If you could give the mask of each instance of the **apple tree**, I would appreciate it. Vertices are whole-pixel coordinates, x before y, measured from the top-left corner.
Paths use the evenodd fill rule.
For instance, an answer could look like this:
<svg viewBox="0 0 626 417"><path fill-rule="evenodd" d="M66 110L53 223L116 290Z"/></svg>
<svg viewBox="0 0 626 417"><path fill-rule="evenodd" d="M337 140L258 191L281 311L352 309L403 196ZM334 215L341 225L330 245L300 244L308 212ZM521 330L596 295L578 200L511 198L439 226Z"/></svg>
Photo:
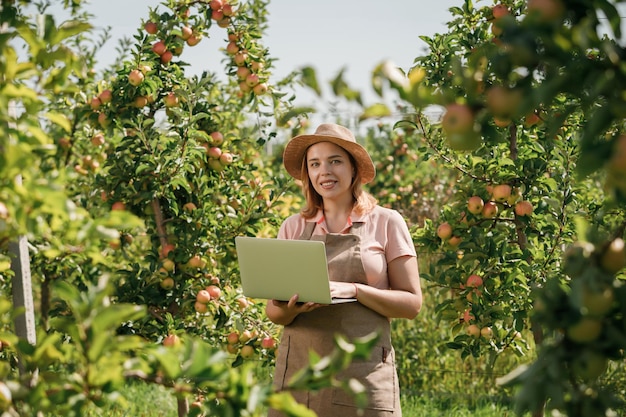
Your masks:
<svg viewBox="0 0 626 417"><path fill-rule="evenodd" d="M620 18L615 4L605 1L528 0L504 2L476 8L471 0L451 9L450 32L423 39L428 48L406 75L383 64L376 73L418 113L413 120L398 121L397 128L416 130L421 139L420 153L460 173L455 200L443 209L437 221L428 221L416 239L425 251L440 254L423 276L432 284L429 288L450 296L436 308L442 321L451 324L453 338L447 345L465 356L491 355L494 361L500 353L511 348L523 355L533 343L538 351L535 361L500 381L518 387L517 410L542 415L545 408L558 410L572 416L604 415L617 404L611 381L601 378L611 360L623 360L624 336L623 282L626 187L623 126L624 99L620 94L623 78ZM434 105L442 109L442 119L434 121L423 116L423 110Z"/></svg>

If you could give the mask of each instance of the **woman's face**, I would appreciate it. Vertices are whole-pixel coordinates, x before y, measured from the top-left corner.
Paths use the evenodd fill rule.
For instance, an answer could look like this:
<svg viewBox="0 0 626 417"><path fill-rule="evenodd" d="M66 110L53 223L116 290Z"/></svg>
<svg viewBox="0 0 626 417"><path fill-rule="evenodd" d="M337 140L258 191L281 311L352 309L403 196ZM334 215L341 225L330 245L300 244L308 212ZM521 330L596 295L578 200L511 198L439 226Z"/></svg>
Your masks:
<svg viewBox="0 0 626 417"><path fill-rule="evenodd" d="M355 169L347 152L339 146L329 142L320 142L309 147L306 154L308 175L313 187L317 193L325 199L334 199L348 195L351 197L351 187L355 173Z"/></svg>

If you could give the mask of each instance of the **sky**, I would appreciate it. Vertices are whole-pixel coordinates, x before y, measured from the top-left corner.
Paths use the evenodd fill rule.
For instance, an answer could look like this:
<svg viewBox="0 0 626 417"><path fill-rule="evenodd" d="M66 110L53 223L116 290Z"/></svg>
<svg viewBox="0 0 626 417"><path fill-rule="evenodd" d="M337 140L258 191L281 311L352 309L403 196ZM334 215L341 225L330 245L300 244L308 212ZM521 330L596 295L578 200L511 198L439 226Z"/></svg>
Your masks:
<svg viewBox="0 0 626 417"><path fill-rule="evenodd" d="M296 0L271 0L268 7L269 16L268 29L262 45L269 48L270 55L275 58L274 75L279 78L302 66L309 65L317 70L319 83L326 84L344 67L346 80L351 87L361 91L371 91L370 84L371 73L375 66L385 59L389 59L405 70L410 68L414 58L425 50L426 44L418 38L422 35L429 36L447 31L446 23L450 18L449 7L462 5L464 0L316 0L312 1ZM123 36L131 36L147 17L149 8L159 6L162 1L154 0L91 0L86 8L95 16L93 22L96 28L111 27L111 38L98 55L98 60L106 66L116 58L117 40ZM226 31L216 26L211 29L212 39L205 39L196 47L186 49L182 57L191 64L190 70L198 74L207 69L218 71L223 67L220 61L223 57L217 49L225 46ZM478 0L475 6L492 5L495 0Z"/></svg>

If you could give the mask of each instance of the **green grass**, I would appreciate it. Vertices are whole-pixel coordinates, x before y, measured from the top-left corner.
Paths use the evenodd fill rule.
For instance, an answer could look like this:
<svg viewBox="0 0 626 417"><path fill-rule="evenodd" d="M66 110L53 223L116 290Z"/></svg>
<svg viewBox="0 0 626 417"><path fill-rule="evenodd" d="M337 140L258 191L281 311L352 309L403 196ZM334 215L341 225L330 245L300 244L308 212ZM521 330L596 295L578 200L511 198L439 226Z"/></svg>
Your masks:
<svg viewBox="0 0 626 417"><path fill-rule="evenodd" d="M472 401L469 392L444 395L430 395L402 396L403 417L514 417L515 415L509 406L487 399L480 399ZM129 383L122 395L128 400L127 404L114 404L99 410L94 408L85 413L85 417L177 417L176 401L173 395L161 386L139 383Z"/></svg>

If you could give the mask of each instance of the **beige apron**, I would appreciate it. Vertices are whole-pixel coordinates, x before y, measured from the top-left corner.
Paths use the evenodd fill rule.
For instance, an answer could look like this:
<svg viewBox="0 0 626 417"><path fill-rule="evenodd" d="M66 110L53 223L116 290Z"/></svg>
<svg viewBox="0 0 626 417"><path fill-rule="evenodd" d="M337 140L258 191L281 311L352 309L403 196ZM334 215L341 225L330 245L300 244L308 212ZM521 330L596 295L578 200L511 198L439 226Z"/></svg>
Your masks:
<svg viewBox="0 0 626 417"><path fill-rule="evenodd" d="M285 327L278 349L274 379L274 385L279 390L283 389L294 374L309 363L309 352L312 348L319 356L325 356L331 353L334 348L334 334L339 333L351 338L366 336L377 330L381 336L378 344L374 347L369 360L353 361L349 368L337 375L339 379L357 378L367 389L368 405L361 413L355 406L351 395L338 388L327 388L316 392L296 391L291 392L295 399L317 413L318 417L343 417L360 416L364 417L401 416L399 397L399 388L395 364L395 355L391 343L389 319L358 303L354 302L320 307L310 312L298 315L294 321ZM366 284L366 276L361 259L360 245L361 239L359 230L362 223L354 223L349 234L312 235L316 223L309 222L299 239L325 241L330 278L334 281L355 282ZM284 415L271 409L267 417L279 417Z"/></svg>

